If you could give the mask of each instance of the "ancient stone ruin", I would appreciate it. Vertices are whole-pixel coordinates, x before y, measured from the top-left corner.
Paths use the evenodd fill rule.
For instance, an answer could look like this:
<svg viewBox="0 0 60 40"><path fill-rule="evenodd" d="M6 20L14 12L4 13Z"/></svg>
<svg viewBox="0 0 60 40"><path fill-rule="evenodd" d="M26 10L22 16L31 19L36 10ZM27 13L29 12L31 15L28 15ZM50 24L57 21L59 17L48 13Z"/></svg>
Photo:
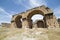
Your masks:
<svg viewBox="0 0 60 40"><path fill-rule="evenodd" d="M56 18L51 9L43 5L42 6L36 7L32 9L26 11L12 16L11 27L12 27L16 28L14 27L19 28L47 28L52 27L50 28L57 27L58 29L59 25L58 22ZM43 20L38 20L34 25L32 22L31 17L36 14L39 14L43 16Z"/></svg>

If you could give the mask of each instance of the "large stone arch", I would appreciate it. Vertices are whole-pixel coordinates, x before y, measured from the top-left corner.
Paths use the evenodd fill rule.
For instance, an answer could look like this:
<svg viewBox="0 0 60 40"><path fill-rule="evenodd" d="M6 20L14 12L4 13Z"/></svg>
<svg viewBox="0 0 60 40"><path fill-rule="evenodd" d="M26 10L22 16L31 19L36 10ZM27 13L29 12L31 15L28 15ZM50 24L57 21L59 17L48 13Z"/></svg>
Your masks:
<svg viewBox="0 0 60 40"><path fill-rule="evenodd" d="M39 10L34 10L30 12L27 17L28 20L29 28L32 28L32 22L31 17L36 14L38 14L42 15L45 19L45 15L43 11ZM44 23L43 25L45 26ZM45 20L44 21L45 23Z"/></svg>
<svg viewBox="0 0 60 40"><path fill-rule="evenodd" d="M43 12L40 10L34 10L30 12L27 17L28 18L30 19L33 15L38 14L42 15L43 17L45 15L44 12Z"/></svg>

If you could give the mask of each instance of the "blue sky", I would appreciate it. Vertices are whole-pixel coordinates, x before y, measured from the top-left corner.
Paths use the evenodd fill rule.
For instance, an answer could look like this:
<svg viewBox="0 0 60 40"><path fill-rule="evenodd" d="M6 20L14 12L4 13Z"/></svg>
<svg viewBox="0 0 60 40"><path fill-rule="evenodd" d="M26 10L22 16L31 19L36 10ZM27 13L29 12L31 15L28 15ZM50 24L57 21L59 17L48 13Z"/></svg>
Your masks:
<svg viewBox="0 0 60 40"><path fill-rule="evenodd" d="M60 18L60 0L0 0L0 23L5 22L9 23L11 21L12 15L20 13L27 10L38 6L45 5L52 9L57 18Z"/></svg>

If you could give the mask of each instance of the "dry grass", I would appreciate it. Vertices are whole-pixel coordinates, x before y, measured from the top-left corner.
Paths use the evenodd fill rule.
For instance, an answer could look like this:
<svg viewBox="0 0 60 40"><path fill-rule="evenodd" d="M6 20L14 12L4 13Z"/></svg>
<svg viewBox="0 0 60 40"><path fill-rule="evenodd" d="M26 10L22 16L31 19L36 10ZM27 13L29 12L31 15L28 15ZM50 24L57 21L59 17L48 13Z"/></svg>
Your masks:
<svg viewBox="0 0 60 40"><path fill-rule="evenodd" d="M42 28L30 29L21 29L13 28L15 29L2 27L0 29L0 40L60 40L60 28L56 28L52 29L53 28L47 29Z"/></svg>

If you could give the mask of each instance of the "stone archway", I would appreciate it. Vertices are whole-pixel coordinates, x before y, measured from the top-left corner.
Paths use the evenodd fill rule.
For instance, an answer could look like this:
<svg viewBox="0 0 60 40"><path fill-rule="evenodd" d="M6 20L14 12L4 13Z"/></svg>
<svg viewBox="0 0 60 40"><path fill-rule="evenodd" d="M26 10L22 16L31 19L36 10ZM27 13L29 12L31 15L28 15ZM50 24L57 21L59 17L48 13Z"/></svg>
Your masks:
<svg viewBox="0 0 60 40"><path fill-rule="evenodd" d="M42 6L38 7L28 10L25 12L23 12L17 15L14 15L12 19L12 26L14 26L14 28L16 24L16 27L20 28L23 26L24 29L26 25L26 28L32 28L33 26L31 18L33 15L39 14L43 16L43 21L45 22L41 22L44 26L44 28L51 27L55 27L53 26L58 27L59 27L59 25L57 21L55 16L53 14L52 10L49 8L45 6ZM20 20L22 17L22 21ZM35 26L34 25L34 27L35 27ZM37 27L37 26L36 25L36 27Z"/></svg>
<svg viewBox="0 0 60 40"><path fill-rule="evenodd" d="M17 28L22 28L22 21L21 20L22 16L18 15L15 19L15 21Z"/></svg>
<svg viewBox="0 0 60 40"><path fill-rule="evenodd" d="M29 13L27 17L29 26L29 28L32 28L32 24L33 26L32 22L31 17L36 14L39 14L43 16L43 18L45 14L40 10L33 10L33 11ZM44 21L45 21L45 20L44 19ZM43 25L44 25L44 24L43 23Z"/></svg>

